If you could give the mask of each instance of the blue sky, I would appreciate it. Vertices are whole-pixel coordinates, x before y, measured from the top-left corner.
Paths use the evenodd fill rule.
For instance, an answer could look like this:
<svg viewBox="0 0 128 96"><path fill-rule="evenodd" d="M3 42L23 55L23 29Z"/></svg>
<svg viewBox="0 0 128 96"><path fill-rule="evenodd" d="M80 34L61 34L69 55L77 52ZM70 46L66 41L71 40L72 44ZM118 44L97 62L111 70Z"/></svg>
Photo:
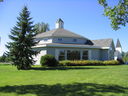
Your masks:
<svg viewBox="0 0 128 96"><path fill-rule="evenodd" d="M42 22L49 23L50 27L50 29L54 29L55 27L55 23L58 18L62 18L62 19L64 22L64 28L93 40L98 39L109 38L113 38L114 42L116 43L117 38L119 38L121 42L123 50L124 51L128 51L128 43L127 45L128 39L128 29L126 25L126 27L122 27L120 30L116 31L113 30L110 25L110 20L106 17L103 16L103 7L98 4L98 0L4 0L4 2L0 2L0 34L1 38L0 49L0 54L1 56L6 49L5 44L10 41L8 37L8 36L10 33L10 29L16 24L17 18L19 15L19 13L25 5L27 5L29 10L31 13L31 17L33 17L34 24L35 23ZM112 5L116 4L118 0L108 0Z"/></svg>

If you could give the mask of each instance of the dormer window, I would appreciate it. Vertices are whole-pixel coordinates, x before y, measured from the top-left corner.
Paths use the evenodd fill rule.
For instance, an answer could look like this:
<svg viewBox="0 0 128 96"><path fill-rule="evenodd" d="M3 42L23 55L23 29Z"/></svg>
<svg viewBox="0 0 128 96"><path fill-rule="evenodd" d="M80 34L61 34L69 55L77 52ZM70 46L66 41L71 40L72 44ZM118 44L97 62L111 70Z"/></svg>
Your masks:
<svg viewBox="0 0 128 96"><path fill-rule="evenodd" d="M62 41L62 38L58 38L58 41Z"/></svg>
<svg viewBox="0 0 128 96"><path fill-rule="evenodd" d="M73 42L77 42L77 39L73 39Z"/></svg>

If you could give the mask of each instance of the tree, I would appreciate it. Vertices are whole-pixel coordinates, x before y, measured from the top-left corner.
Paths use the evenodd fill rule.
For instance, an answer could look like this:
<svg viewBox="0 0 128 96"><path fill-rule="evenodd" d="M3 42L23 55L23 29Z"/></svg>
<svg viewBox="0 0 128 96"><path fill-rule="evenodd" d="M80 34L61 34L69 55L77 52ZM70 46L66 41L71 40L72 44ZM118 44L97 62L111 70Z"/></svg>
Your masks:
<svg viewBox="0 0 128 96"><path fill-rule="evenodd" d="M3 0L0 0L0 2L3 2Z"/></svg>
<svg viewBox="0 0 128 96"><path fill-rule="evenodd" d="M128 62L128 52L123 52L122 54L123 60L124 62Z"/></svg>
<svg viewBox="0 0 128 96"><path fill-rule="evenodd" d="M34 45L38 43L35 40L34 42L34 37L36 34L33 23L31 20L33 18L30 18L30 13L27 8L26 5L22 10L20 14L19 14L20 16L16 19L18 19L17 23L13 28L11 31L11 35L9 35L9 38L13 41L11 42L10 42L6 45L9 50L9 54L13 63L13 65L15 65L16 66L18 70L25 70L29 69L34 62L33 57L33 55L35 55L38 53L32 49L32 46L36 46Z"/></svg>
<svg viewBox="0 0 128 96"><path fill-rule="evenodd" d="M9 53L4 52L2 56L0 58L0 62L10 62L10 58L8 54Z"/></svg>
<svg viewBox="0 0 128 96"><path fill-rule="evenodd" d="M5 62L6 60L5 61L6 57L4 54L1 56L0 57L0 62Z"/></svg>
<svg viewBox="0 0 128 96"><path fill-rule="evenodd" d="M40 23L35 24L35 28L37 33L41 33L44 32L49 31L49 24L47 23L42 22Z"/></svg>
<svg viewBox="0 0 128 96"><path fill-rule="evenodd" d="M114 30L118 30L120 27L121 26L126 26L126 25L128 22L128 0L118 0L118 4L114 6L109 6L108 2L106 1L108 0L99 0L99 2L104 8L104 15L108 17L111 21L111 25Z"/></svg>

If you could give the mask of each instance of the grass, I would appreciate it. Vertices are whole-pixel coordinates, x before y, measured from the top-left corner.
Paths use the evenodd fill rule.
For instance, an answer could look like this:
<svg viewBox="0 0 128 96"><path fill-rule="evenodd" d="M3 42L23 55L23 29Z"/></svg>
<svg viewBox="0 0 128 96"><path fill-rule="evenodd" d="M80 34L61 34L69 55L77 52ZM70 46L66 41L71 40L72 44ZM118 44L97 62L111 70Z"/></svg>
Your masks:
<svg viewBox="0 0 128 96"><path fill-rule="evenodd" d="M14 66L8 65L4 65L0 64L0 96L128 96L128 65L108 66L77 66L73 67L57 68L46 68L34 67L33 69L26 71L27 70L22 70L18 71Z"/></svg>

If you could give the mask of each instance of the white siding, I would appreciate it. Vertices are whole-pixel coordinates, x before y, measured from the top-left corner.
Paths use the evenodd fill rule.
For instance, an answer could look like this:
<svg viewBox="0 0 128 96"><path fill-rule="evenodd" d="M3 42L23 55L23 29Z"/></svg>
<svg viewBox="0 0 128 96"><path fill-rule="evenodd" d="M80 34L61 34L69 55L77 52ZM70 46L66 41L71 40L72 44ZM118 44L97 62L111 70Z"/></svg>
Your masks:
<svg viewBox="0 0 128 96"><path fill-rule="evenodd" d="M85 44L87 41L85 39L73 38L65 38L63 36L61 41L57 39L60 39L58 38L53 38L53 43L60 43L73 44ZM74 39L76 39L76 42L74 42ZM60 36L60 38L61 38L61 37Z"/></svg>
<svg viewBox="0 0 128 96"><path fill-rule="evenodd" d="M51 37L47 38L40 38L35 40L40 42L38 43L39 45L43 44L52 43L57 43L70 44L84 44L88 41L85 39L75 38L70 38L62 37L58 37L54 38L56 37L52 38ZM62 39L63 40L58 40L58 39ZM76 41L73 40L75 39Z"/></svg>
<svg viewBox="0 0 128 96"><path fill-rule="evenodd" d="M90 56L91 60L100 60L100 50L98 49L91 49L91 58Z"/></svg>
<svg viewBox="0 0 128 96"><path fill-rule="evenodd" d="M55 56L55 48L47 48L47 54L51 54L51 55Z"/></svg>
<svg viewBox="0 0 128 96"><path fill-rule="evenodd" d="M114 54L115 50L114 43L112 43L108 51L108 58L109 60L113 60L114 58Z"/></svg>
<svg viewBox="0 0 128 96"><path fill-rule="evenodd" d="M47 54L47 50L42 50L35 56L34 57L35 62L36 60L35 65L40 65L40 60L42 55L43 56Z"/></svg>
<svg viewBox="0 0 128 96"><path fill-rule="evenodd" d="M100 57L101 59L99 60L108 60L109 59L108 56L108 50L104 50L106 49L100 51Z"/></svg>
<svg viewBox="0 0 128 96"><path fill-rule="evenodd" d="M40 42L37 44L41 45L40 44L52 43L52 38L41 38L36 40Z"/></svg>

